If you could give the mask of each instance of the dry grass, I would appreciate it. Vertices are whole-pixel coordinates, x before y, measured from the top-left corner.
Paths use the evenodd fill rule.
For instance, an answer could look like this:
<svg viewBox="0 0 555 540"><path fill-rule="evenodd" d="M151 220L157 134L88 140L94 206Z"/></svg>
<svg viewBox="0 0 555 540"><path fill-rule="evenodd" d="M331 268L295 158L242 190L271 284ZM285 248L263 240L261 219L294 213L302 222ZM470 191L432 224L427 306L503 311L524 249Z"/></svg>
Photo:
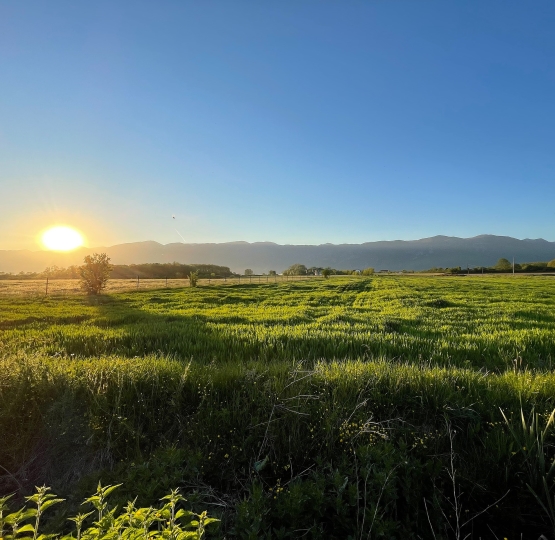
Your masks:
<svg viewBox="0 0 555 540"><path fill-rule="evenodd" d="M188 277L183 279L159 279L142 279L138 282L134 279L109 279L106 291L110 293L137 290L148 290L164 288L180 288L189 287ZM41 278L36 280L0 280L0 297L17 296L44 296L46 292L46 280ZM240 278L212 279L202 279L198 280L198 286L218 285L272 283L316 279L324 278L313 276L244 276ZM80 295L84 294L78 279L50 279L48 283L48 296Z"/></svg>

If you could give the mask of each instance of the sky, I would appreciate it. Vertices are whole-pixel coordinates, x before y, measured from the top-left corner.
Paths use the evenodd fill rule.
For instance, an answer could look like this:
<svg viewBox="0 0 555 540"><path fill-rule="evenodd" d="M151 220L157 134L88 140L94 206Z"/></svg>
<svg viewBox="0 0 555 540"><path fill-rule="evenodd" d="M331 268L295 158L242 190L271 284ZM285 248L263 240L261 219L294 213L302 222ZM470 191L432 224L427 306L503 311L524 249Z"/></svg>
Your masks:
<svg viewBox="0 0 555 540"><path fill-rule="evenodd" d="M555 189L555 3L551 1L522 2L502 0L454 2L428 0L270 1L63 1L3 0L0 4L0 249L40 249L36 236L49 225L68 224L82 230L90 247L138 241L181 242L271 241L286 244L357 243L376 240L413 239L438 235L469 237L485 233L555 241L554 199Z"/></svg>

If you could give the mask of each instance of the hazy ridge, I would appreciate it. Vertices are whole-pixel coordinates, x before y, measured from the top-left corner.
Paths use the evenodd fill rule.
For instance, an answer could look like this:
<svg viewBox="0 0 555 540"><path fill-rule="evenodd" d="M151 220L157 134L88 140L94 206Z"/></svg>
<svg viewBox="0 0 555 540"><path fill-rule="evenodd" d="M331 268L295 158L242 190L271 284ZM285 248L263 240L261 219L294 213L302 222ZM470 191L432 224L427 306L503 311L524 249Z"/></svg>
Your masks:
<svg viewBox="0 0 555 540"><path fill-rule="evenodd" d="M162 244L152 241L121 244L107 247L81 248L71 253L22 250L0 250L0 272L41 271L48 266L55 265L62 267L82 263L83 256L95 252L106 252L115 264L163 263L168 262L214 264L228 266L234 271L241 272L250 267L258 274L273 269L279 272L297 262L307 266L330 267L341 269L362 269L370 266L376 269L401 270L422 270L434 267L473 266L491 266L501 257L513 259L517 262L549 261L555 258L555 243L540 239L518 239L505 236L481 235L470 238L439 236L409 241L381 241L356 244L284 245L269 242L242 242L185 244L181 243Z"/></svg>

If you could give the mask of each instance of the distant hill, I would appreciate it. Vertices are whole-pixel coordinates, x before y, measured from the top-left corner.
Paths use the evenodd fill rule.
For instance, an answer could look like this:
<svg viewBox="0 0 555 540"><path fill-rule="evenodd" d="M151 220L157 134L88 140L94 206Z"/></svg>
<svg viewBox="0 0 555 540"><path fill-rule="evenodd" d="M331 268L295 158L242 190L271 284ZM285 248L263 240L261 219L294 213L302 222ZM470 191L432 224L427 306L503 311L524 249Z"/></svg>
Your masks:
<svg viewBox="0 0 555 540"><path fill-rule="evenodd" d="M269 242L238 242L202 244L173 243L165 245L152 241L122 244L109 247L83 248L68 254L40 251L18 250L0 250L0 272L41 271L48 266L56 265L62 267L81 263L84 255L95 252L106 252L115 264L163 263L167 262L216 264L230 267L232 271L242 272L248 267L259 273L275 270L280 272L296 262L307 266L330 267L340 269L362 269L370 266L378 270L425 270L433 267L476 266L492 266L502 257L519 262L547 261L555 259L555 243L540 239L527 239L521 240L504 236L482 235L471 238L439 236L411 241L382 241L359 244L281 245Z"/></svg>

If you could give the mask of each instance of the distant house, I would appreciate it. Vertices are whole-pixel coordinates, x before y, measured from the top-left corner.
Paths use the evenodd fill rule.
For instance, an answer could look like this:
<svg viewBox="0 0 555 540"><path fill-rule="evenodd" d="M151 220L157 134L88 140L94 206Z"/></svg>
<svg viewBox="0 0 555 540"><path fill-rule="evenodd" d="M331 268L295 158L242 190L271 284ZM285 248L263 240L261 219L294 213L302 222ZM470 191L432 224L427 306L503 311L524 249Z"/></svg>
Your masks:
<svg viewBox="0 0 555 540"><path fill-rule="evenodd" d="M390 271L386 269L382 269L381 271L380 269L378 273L390 273Z"/></svg>

